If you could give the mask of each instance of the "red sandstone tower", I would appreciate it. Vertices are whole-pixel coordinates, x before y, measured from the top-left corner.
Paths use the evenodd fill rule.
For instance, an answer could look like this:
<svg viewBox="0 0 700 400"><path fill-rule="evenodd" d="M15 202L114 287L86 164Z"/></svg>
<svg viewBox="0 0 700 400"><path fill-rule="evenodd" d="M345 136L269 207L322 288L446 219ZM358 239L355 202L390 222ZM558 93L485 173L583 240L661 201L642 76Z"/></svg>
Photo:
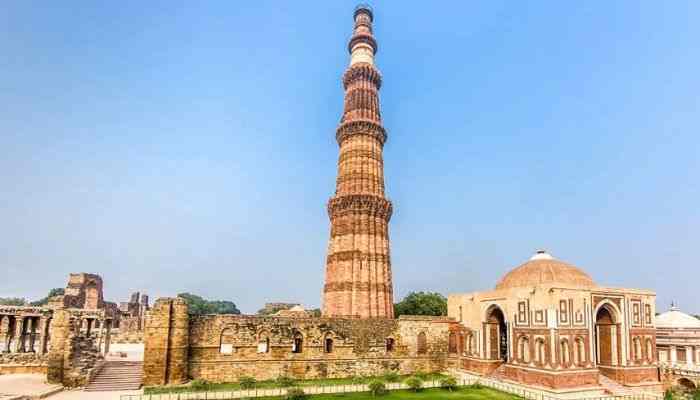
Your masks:
<svg viewBox="0 0 700 400"><path fill-rule="evenodd" d="M333 317L351 316L365 318L393 318L393 292L388 229L388 225L392 212L392 203L385 198L382 149L387 137L381 121L378 94L381 83L381 74L374 65L374 56L377 50L377 43L372 34L373 13L369 6L361 5L355 8L353 34L349 42L350 64L342 79L345 91L344 110L335 136L340 148L335 196L330 199L327 206L331 224L331 230L326 263L323 310L324 316Z"/></svg>

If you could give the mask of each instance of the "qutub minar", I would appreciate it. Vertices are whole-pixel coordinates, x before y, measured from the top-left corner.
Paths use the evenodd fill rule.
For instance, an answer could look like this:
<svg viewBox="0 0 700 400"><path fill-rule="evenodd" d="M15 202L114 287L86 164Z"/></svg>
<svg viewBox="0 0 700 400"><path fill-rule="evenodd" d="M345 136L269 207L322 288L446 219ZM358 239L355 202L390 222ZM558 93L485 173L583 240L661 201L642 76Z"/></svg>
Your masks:
<svg viewBox="0 0 700 400"><path fill-rule="evenodd" d="M700 372L688 376L687 369L700 361L700 323L676 309L656 317L656 294L650 290L608 287L598 283L582 269L540 250L524 263L506 273L492 290L452 294L448 298L447 316L394 316L388 225L393 205L385 198L382 153L387 136L381 121L378 94L382 79L373 62L378 47L372 33L373 11L363 4L355 9L353 34L349 42L350 64L342 79L345 90L344 111L336 134L340 150L336 191L328 203L331 228L326 267L322 317L314 317L299 306L273 315L193 314L187 301L180 297L159 298L152 307L136 294L120 307L103 299L103 279L95 274L71 274L63 295L53 296L45 306L0 306L0 374L43 373L49 382L70 386L86 386L88 391L136 389L142 385L177 385L195 379L213 382L236 382L248 376L258 380L334 378L439 372L450 372L476 383L476 375L490 378L482 382L508 381L511 391L536 394L525 397L576 399L653 391L679 384L689 388L700 384ZM682 369L659 368L659 355L662 360ZM104 354L110 362L100 363Z"/></svg>
<svg viewBox="0 0 700 400"><path fill-rule="evenodd" d="M372 32L373 12L368 6L360 5L355 9L353 34L349 42L350 64L342 79L345 90L344 110L336 135L340 149L336 193L328 202L328 211L331 222L331 228L326 265L323 305L323 315L328 317L351 316L364 317L393 317L393 295L388 226L392 211L392 204L385 196L382 152L387 136L381 120L378 94L381 84L381 74L374 65L377 43Z"/></svg>

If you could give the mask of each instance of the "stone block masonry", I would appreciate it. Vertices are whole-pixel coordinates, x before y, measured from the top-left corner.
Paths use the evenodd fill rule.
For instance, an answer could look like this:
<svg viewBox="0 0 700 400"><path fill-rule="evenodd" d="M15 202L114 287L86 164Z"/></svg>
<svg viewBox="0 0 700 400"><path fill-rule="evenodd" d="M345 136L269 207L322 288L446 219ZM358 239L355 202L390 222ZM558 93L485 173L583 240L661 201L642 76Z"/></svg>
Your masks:
<svg viewBox="0 0 700 400"><path fill-rule="evenodd" d="M431 372L446 370L449 329L455 322L445 318L401 318L397 319L321 318L297 318L227 315L187 316L187 305L180 299L165 298L157 300L147 319L145 334L144 385L160 385L182 383L188 379L203 379L214 382L234 382L244 376L250 376L260 380L274 379L280 376L288 376L300 379L335 378L368 375L379 375L390 371L405 375L420 371Z"/></svg>
<svg viewBox="0 0 700 400"><path fill-rule="evenodd" d="M354 29L348 48L351 54L350 65L342 77L345 91L344 110L336 135L340 150L335 195L329 200L327 208L331 224L330 238L327 252L323 301L323 316L332 317L393 318L393 291L389 236L389 222L393 208L392 204L385 196L383 161L382 151L387 135L382 123L379 102L379 89L381 85L381 74L374 64L374 56L377 50L377 44L372 34L373 13L368 7L360 6L354 14Z"/></svg>

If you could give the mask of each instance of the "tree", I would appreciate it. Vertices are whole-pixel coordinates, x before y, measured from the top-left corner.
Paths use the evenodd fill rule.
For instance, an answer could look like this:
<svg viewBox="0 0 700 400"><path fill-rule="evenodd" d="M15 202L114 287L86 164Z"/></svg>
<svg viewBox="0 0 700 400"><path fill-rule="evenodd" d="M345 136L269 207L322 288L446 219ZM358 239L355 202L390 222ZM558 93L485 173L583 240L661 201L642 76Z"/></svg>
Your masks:
<svg viewBox="0 0 700 400"><path fill-rule="evenodd" d="M47 304L51 298L55 296L64 295L65 293L65 289L63 288L54 288L49 291L49 292L47 296L39 300L30 303L30 305L35 306L43 306Z"/></svg>
<svg viewBox="0 0 700 400"><path fill-rule="evenodd" d="M22 306L26 305L26 300L23 298L0 298L0 305L13 306Z"/></svg>
<svg viewBox="0 0 700 400"><path fill-rule="evenodd" d="M188 293L180 293L177 297L184 299L188 305L190 314L198 315L211 314L240 314L240 312L234 303L230 301L219 301L221 300L210 301L196 295Z"/></svg>
<svg viewBox="0 0 700 400"><path fill-rule="evenodd" d="M268 303L265 307L258 310L257 315L265 316L269 315L273 315L282 310L287 310L298 305L298 303Z"/></svg>
<svg viewBox="0 0 700 400"><path fill-rule="evenodd" d="M447 314L447 299L441 294L434 292L411 292L400 302L395 304L394 308L396 317L403 315L443 316Z"/></svg>
<svg viewBox="0 0 700 400"><path fill-rule="evenodd" d="M322 316L322 312L321 312L320 308L316 308L308 311L312 317L317 317L317 318Z"/></svg>

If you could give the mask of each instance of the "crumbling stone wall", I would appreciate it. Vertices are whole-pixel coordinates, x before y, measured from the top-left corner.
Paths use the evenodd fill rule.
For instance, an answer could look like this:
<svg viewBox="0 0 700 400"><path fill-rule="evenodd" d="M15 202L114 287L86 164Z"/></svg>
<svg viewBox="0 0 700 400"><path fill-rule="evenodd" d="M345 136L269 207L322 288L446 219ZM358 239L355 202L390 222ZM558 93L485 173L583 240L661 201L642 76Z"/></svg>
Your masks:
<svg viewBox="0 0 700 400"><path fill-rule="evenodd" d="M188 380L189 323L188 309L185 300L178 298L165 298L157 301L147 316L146 323L146 329L144 333L144 385L158 385L182 383Z"/></svg>
<svg viewBox="0 0 700 400"><path fill-rule="evenodd" d="M446 369L449 328L453 321L443 318L360 319L356 318L292 318L261 316L222 315L188 316L186 304L181 299L158 299L147 319L145 338L144 385L178 384L188 379L203 379L216 382L233 382L244 376L252 376L259 380L272 379L285 375L300 378L344 377L366 375L377 375L392 371L402 374L408 374L420 371L440 371ZM418 353L418 336L421 332L427 339L425 352Z"/></svg>
<svg viewBox="0 0 700 400"><path fill-rule="evenodd" d="M54 311L52 345L48 357L47 380L51 383L61 384L67 387L84 386L90 372L102 358L94 337L85 336L80 334L80 327L69 311L61 309Z"/></svg>

